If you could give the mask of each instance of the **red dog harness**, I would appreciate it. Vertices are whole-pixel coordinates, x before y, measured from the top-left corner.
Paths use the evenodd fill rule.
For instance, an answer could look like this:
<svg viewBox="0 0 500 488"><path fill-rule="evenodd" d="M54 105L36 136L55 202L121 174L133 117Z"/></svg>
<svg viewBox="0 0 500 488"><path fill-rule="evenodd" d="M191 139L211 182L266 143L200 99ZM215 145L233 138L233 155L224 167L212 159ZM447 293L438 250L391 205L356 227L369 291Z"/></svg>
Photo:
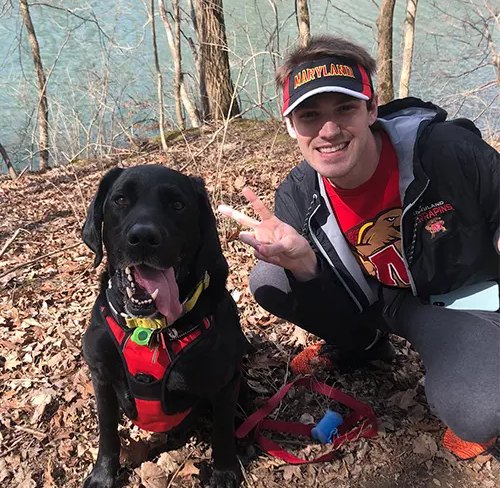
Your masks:
<svg viewBox="0 0 500 488"><path fill-rule="evenodd" d="M178 335L176 329L169 328L155 331L155 340L148 345L140 345L129 339L135 330L120 325L109 312L103 308L102 312L121 355L125 368L130 391L135 401L138 415L132 422L142 429L154 432L167 432L181 423L191 411L191 407L185 411L173 414L166 413L164 391L167 379L172 366L182 352L200 338L204 331L210 327L211 321L206 318L199 324L189 329L186 333Z"/></svg>

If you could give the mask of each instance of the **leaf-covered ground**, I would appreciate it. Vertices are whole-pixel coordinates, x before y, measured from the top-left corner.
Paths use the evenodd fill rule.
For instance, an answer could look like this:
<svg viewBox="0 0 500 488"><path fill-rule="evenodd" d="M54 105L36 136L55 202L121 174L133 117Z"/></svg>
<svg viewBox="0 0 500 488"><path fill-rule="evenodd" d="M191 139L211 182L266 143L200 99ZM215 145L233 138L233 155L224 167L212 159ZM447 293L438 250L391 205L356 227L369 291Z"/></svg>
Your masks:
<svg viewBox="0 0 500 488"><path fill-rule="evenodd" d="M204 177L214 206L223 202L249 211L238 191L249 184L271 205L276 185L300 157L295 146L278 123L239 121L225 129L188 132L171 139L167 155L147 143L136 153L125 151L106 161L76 163L41 175L25 174L16 182L0 178L0 486L8 488L55 487L79 487L97 454L97 432L92 387L80 351L80 343L97 289L99 269L93 270L91 253L80 241L80 231L88 204L102 174L113 165L129 166L146 163L159 163ZM394 337L399 352L394 366L378 365L346 375L319 373L318 378L372 405L379 419L379 436L343 447L333 462L295 467L261 453L250 441L240 443L239 452L244 472L244 486L251 487L435 487L493 487L499 472L498 462L486 456L473 462L458 462L440 447L443 425L430 413L423 393L423 373L419 358L406 341ZM314 338L259 309L248 292L247 281L254 260L249 250L235 239L238 229L230 221L218 219L220 235L231 270L228 285L239 307L243 328L256 351L245 360L244 369L250 387L252 411L292 378L288 368L289 360ZM201 418L197 429L189 434L184 445L151 458L151 450L165 443L165 436L142 433L125 420L120 430L123 448L120 486L153 488L205 486L210 470L209 422ZM320 418L328 404L325 399L304 391L293 391L281 405L278 415L282 419ZM298 438L281 439L286 448L305 457L318 454L318 446Z"/></svg>

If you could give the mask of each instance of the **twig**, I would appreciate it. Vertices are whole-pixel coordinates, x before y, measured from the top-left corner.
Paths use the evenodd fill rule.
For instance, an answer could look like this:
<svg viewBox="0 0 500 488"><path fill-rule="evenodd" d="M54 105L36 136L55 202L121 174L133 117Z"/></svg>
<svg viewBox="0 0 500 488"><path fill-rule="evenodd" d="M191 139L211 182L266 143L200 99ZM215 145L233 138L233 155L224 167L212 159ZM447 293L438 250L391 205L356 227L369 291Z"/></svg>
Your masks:
<svg viewBox="0 0 500 488"><path fill-rule="evenodd" d="M252 487L256 487L255 486L252 479L247 476L246 471L241 461L238 456L238 463L239 463L243 478L248 488Z"/></svg>
<svg viewBox="0 0 500 488"><path fill-rule="evenodd" d="M10 245L16 238L20 232L22 228L18 228L10 239L8 240L0 251L0 257L2 256Z"/></svg>
<svg viewBox="0 0 500 488"><path fill-rule="evenodd" d="M24 437L24 435L22 434L15 440L14 440L10 447L5 451L2 451L0 454L0 458L7 456L9 453L15 450L20 442L23 441Z"/></svg>
<svg viewBox="0 0 500 488"><path fill-rule="evenodd" d="M33 429L26 427L15 425L13 429L21 431L35 436L35 437L43 439L43 438L47 436L47 433Z"/></svg>
<svg viewBox="0 0 500 488"><path fill-rule="evenodd" d="M58 254L74 248L84 243L77 243L70 246L60 249L51 252L43 255L35 259L15 266L9 270L4 272L0 274L0 278L1 278L21 268L28 266L44 259L53 255Z"/></svg>
<svg viewBox="0 0 500 488"><path fill-rule="evenodd" d="M178 474L185 465L190 458L191 458L195 451L198 446L196 444L185 459L175 472L169 482L166 488L170 488L173 482L177 476Z"/></svg>

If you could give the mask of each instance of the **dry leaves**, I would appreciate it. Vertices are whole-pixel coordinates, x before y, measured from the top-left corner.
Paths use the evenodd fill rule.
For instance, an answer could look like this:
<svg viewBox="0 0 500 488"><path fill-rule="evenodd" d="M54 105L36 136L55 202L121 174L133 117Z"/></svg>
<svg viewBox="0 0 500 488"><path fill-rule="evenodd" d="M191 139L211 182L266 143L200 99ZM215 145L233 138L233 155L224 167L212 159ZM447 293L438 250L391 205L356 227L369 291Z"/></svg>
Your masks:
<svg viewBox="0 0 500 488"><path fill-rule="evenodd" d="M102 268L92 269L92 254L80 241L80 232L87 206L106 168L117 163L126 166L148 162L166 162L204 177L215 207L223 202L251 214L249 206L239 193L244 185L252 186L272 208L274 191L286 173L300 158L295 142L288 137L279 123L241 120L230 125L223 141L222 132L208 145L214 131L187 133L171 144L167 155L155 150L126 159L116 154L116 159L58 168L43 175L26 174L15 183L0 175L1 212L0 225L0 345L0 487L5 488L79 488L97 456L97 429L92 387L80 351L81 336L87 325ZM397 341L401 360L390 370L359 371L352 374L318 377L372 405L379 416L381 434L375 439L346 445L332 463L310 466L289 466L262 454L249 442L239 450L250 487L257 487L378 486L367 481L383 478L400 480L401 487L418 485L404 482L404 476L423 460L431 463L428 470L444 473L454 488L489 486L498 470L488 460L473 469L456 462L438 448L442 427L429 412L420 383L423 371L415 353L404 340ZM227 286L236 301L245 333L256 350L242 365L250 387L249 414L290 379L287 367L290 358L315 338L261 309L248 292L248 277L254 262L252 252L236 239L239 228L216 214L224 253L231 268ZM153 459L148 459L154 438L125 422L121 429L124 488L197 487L208 484L207 475L198 463L211 462L210 429L202 424L195 429L196 440ZM320 418L330 405L323 399L294 392L277 410L280 419ZM314 455L316 447L303 439L290 439L290 448ZM225 145L222 165L220 148L221 143Z"/></svg>

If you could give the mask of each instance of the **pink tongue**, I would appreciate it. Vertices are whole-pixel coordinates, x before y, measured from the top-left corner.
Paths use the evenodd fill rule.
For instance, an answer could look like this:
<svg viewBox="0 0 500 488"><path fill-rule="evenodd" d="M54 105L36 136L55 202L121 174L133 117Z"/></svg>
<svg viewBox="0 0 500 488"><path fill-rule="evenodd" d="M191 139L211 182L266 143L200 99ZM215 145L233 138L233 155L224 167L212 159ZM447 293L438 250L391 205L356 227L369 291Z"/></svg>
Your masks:
<svg viewBox="0 0 500 488"><path fill-rule="evenodd" d="M178 286L176 282L173 268L169 268L165 270L158 270L144 266L134 266L133 269L135 281L139 285L151 295L157 288L159 291L155 301L157 310L166 318L168 324L174 323L181 314L183 309L179 299L179 293Z"/></svg>

